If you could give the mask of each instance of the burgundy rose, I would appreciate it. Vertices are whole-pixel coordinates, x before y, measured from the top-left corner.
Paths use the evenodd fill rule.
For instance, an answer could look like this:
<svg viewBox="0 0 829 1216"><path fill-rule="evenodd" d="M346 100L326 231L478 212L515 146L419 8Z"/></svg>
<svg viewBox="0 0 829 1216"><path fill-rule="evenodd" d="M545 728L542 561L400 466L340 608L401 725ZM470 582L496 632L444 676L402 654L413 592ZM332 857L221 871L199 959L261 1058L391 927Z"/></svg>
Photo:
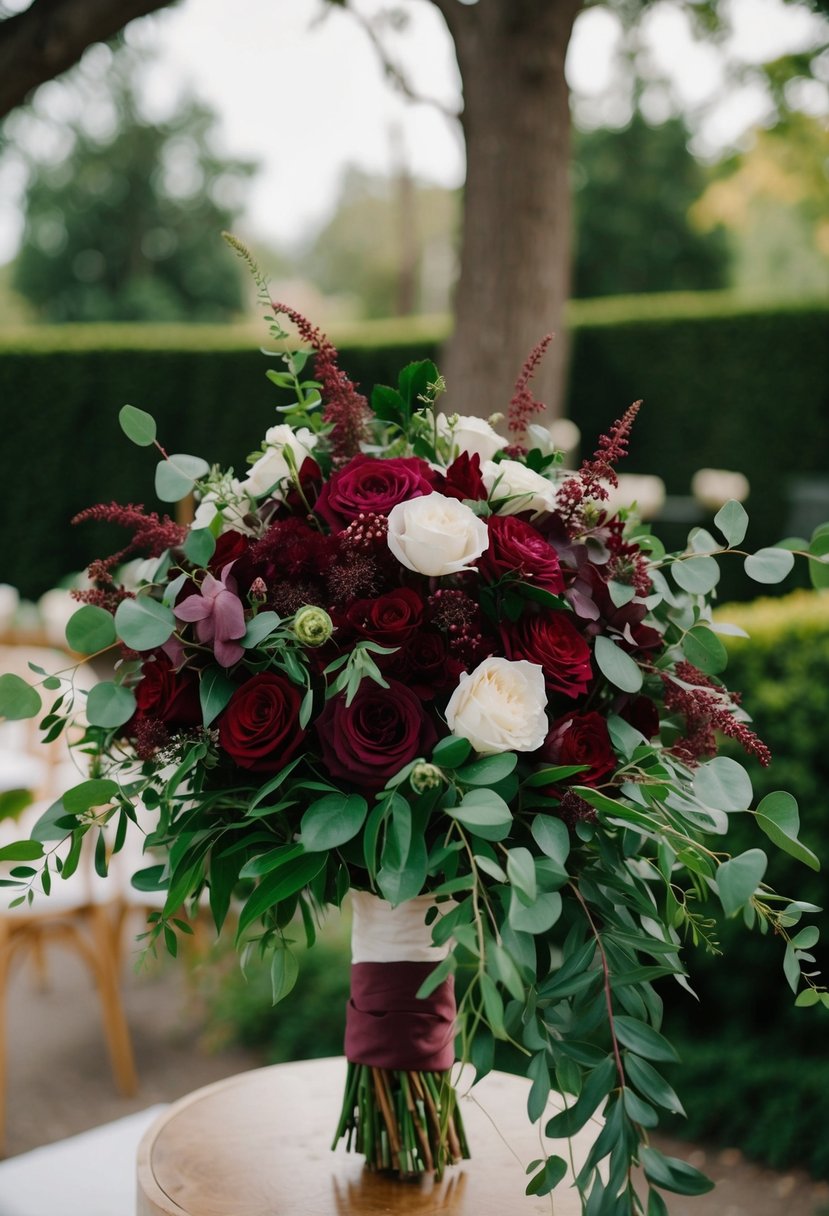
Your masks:
<svg viewBox="0 0 829 1216"><path fill-rule="evenodd" d="M477 565L482 577L494 582L509 574L516 575L520 578L554 594L564 592L564 581L557 554L545 538L529 523L515 516L492 515L487 519L490 541L489 548L478 560Z"/></svg>
<svg viewBox="0 0 829 1216"><path fill-rule="evenodd" d="M390 680L388 689L365 679L350 706L346 707L344 695L339 695L328 701L316 724L325 767L332 777L346 780L365 790L378 790L405 765L418 756L429 754L437 738L435 729L418 697L402 683Z"/></svg>
<svg viewBox="0 0 829 1216"><path fill-rule="evenodd" d="M652 699L644 695L639 695L627 700L626 704L619 710L620 716L648 739L652 738L658 734L660 729L660 723L658 707Z"/></svg>
<svg viewBox="0 0 829 1216"><path fill-rule="evenodd" d="M430 494L434 488L437 477L425 461L416 457L381 459L360 455L350 460L343 468L333 474L323 487L315 506L316 513L335 531L343 530L362 513L388 514L395 505L416 497Z"/></svg>
<svg viewBox="0 0 829 1216"><path fill-rule="evenodd" d="M437 629L424 628L418 630L405 645L388 657L382 669L404 684L423 700L431 700L441 689L457 684L459 677L457 666L449 661L446 643L441 633Z"/></svg>
<svg viewBox="0 0 829 1216"><path fill-rule="evenodd" d="M424 605L422 599L414 590L407 588L397 588L375 599L359 599L349 606L345 614L345 621L355 632L384 646L397 647L407 642L420 627L423 619Z"/></svg>
<svg viewBox="0 0 829 1216"><path fill-rule="evenodd" d="M217 538L214 552L208 563L208 568L217 578L225 566L232 562L236 562L247 554L251 542L249 538L230 528ZM234 573L238 580L239 571L237 567Z"/></svg>
<svg viewBox="0 0 829 1216"><path fill-rule="evenodd" d="M299 725L301 694L297 687L279 673L263 672L253 676L235 691L221 716L219 724L219 741L222 748L240 767L259 772L275 772L290 759L303 739L305 732Z"/></svg>
<svg viewBox="0 0 829 1216"><path fill-rule="evenodd" d="M584 714L567 714L553 723L539 755L547 763L557 765L588 765L587 769L572 778L577 784L596 786L600 784L615 771L618 762L612 747L606 721L599 713L592 711Z"/></svg>
<svg viewBox="0 0 829 1216"><path fill-rule="evenodd" d="M487 498L488 493L481 474L481 462L478 453L470 454L463 451L447 468L439 491L447 497L452 497L462 500L482 500Z"/></svg>
<svg viewBox="0 0 829 1216"><path fill-rule="evenodd" d="M157 719L172 727L184 727L200 725L202 720L199 696L198 680L192 672L186 669L176 672L168 657L159 653L153 661L145 661L142 670L142 677L135 689L136 717Z"/></svg>
<svg viewBox="0 0 829 1216"><path fill-rule="evenodd" d="M553 611L531 615L525 614L519 622L502 628L505 655L512 660L525 660L542 666L548 690L573 698L585 693L592 678L590 649L584 638L575 627L566 612Z"/></svg>

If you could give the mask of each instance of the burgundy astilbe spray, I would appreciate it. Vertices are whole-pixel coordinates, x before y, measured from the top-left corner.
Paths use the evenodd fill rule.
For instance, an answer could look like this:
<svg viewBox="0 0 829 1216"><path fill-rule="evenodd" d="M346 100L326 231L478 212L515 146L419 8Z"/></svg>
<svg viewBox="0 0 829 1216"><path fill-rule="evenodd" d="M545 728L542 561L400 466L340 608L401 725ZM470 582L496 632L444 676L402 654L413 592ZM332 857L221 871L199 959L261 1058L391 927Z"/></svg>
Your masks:
<svg viewBox="0 0 829 1216"><path fill-rule="evenodd" d="M129 558L141 554L150 557L159 557L166 550L182 544L186 535L186 528L177 524L167 516L160 516L154 512L145 512L142 504L120 504L114 502L107 504L97 504L78 513L71 521L74 525L89 521L113 523L133 531L132 539L120 550L106 558L93 560L87 573L92 581L106 588L114 587L112 569ZM89 593L81 592L76 594L74 598L96 603L100 601L86 599Z"/></svg>
<svg viewBox="0 0 829 1216"><path fill-rule="evenodd" d="M298 311L282 303L272 302L274 312L288 317L296 327L301 337L315 351L315 375L323 386L324 408L323 416L325 421L334 425L331 438L334 461L340 463L359 453L361 443L368 438L368 423L370 411L366 398L358 392L357 387L338 366L338 351L324 333Z"/></svg>
<svg viewBox="0 0 829 1216"><path fill-rule="evenodd" d="M575 477L569 478L563 482L557 493L557 501L560 513L565 520L571 521L584 499L605 500L610 496L604 482L616 488L619 484L615 466L627 453L631 429L643 402L639 400L630 405L621 418L615 421L609 431L600 436L598 446L592 457L584 460Z"/></svg>
<svg viewBox="0 0 829 1216"><path fill-rule="evenodd" d="M701 758L716 755L717 749L714 732L718 731L739 743L747 753L756 756L762 766L767 767L771 760L770 750L755 733L734 715L733 706L739 701L739 694L731 693L717 685L690 663L683 661L676 664L675 675L685 684L694 686L690 688L680 686L667 673L661 676L665 691L665 705L671 711L681 714L685 720L685 735L678 740L671 750L688 764L695 765Z"/></svg>
<svg viewBox="0 0 829 1216"><path fill-rule="evenodd" d="M533 415L544 411L546 407L544 403L536 399L529 385L548 348L554 337L553 333L548 333L535 345L525 361L515 385L514 392L509 404L508 415L508 429L517 436L523 436Z"/></svg>

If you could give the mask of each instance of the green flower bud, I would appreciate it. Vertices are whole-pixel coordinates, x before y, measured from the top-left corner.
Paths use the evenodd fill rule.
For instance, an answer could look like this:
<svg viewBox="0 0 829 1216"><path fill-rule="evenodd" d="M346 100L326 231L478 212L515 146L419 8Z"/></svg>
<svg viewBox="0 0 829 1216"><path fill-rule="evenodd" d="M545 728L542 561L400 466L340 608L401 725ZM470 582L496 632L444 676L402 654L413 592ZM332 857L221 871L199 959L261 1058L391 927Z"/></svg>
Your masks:
<svg viewBox="0 0 829 1216"><path fill-rule="evenodd" d="M323 645L333 634L333 623L328 613L322 608L310 604L301 608L294 616L292 627L293 631L300 642L304 645L315 647Z"/></svg>
<svg viewBox="0 0 829 1216"><path fill-rule="evenodd" d="M441 785L444 780L442 770L437 766L428 762L418 762L414 767L410 775L410 783L415 792L422 793L434 789Z"/></svg>

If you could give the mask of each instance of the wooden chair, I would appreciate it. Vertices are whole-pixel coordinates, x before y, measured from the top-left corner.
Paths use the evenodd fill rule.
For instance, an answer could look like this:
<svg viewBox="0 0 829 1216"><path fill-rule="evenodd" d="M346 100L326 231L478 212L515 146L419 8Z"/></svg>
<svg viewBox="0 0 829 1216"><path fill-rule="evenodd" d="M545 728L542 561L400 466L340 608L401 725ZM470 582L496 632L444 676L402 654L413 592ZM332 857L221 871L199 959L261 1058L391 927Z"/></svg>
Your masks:
<svg viewBox="0 0 829 1216"><path fill-rule="evenodd" d="M96 877L90 849L85 849L76 873L66 881L55 877L50 895L36 894L33 902L9 909L6 905L16 892L11 888L2 889L9 898L0 900L0 1150L4 1142L7 1044L6 1037L6 993L12 966L26 954L33 960L41 980L46 978L46 948L55 944L73 950L86 965L97 987L101 1010L102 1024L117 1088L125 1095L133 1095L138 1087L130 1036L121 1000L119 977L119 937L125 909L124 897L117 885ZM43 811L66 789L84 779L84 771L78 771L63 736L47 746L39 742L36 720L0 723L0 789L28 767L27 787L33 795L33 802L14 821L0 820L0 845L26 837ZM22 647L0 647L0 673L11 672L30 679L29 659L51 672L67 664L65 654ZM15 863L2 863L6 873Z"/></svg>

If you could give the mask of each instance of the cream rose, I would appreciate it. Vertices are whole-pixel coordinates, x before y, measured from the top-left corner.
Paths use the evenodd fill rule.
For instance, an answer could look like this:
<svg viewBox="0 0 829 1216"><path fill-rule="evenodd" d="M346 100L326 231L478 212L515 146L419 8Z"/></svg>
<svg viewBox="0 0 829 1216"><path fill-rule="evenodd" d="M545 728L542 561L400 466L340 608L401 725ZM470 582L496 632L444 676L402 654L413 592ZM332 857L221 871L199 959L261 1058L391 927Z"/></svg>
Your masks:
<svg viewBox="0 0 829 1216"><path fill-rule="evenodd" d="M463 416L453 415L454 426L450 424L450 420L445 414L439 413L436 420L438 433L441 437L452 440L452 458L459 454L466 453L470 456L477 454L482 462L491 460L497 452L504 447L506 440L495 431L488 421L474 416Z"/></svg>
<svg viewBox="0 0 829 1216"><path fill-rule="evenodd" d="M220 533L230 528L248 535L253 535L252 529L244 523L244 517L254 509L255 504L241 483L236 478L229 478L220 485L205 492L196 510L192 527L199 529L211 526L217 514L221 519Z"/></svg>
<svg viewBox="0 0 829 1216"><path fill-rule="evenodd" d="M310 455L319 438L307 427L295 431L287 424L279 424L268 429L265 436L265 453L249 468L247 478L242 484L243 491L258 498L271 489L273 498L282 498L282 484L291 477L291 469L285 455L285 449L291 449L297 469L301 466L305 458Z"/></svg>
<svg viewBox="0 0 829 1216"><path fill-rule="evenodd" d="M467 739L477 752L484 755L509 751L533 752L543 745L548 731L546 710L547 699L542 666L524 660L512 661L499 657L488 657L470 673L463 675L447 706L446 720L453 735Z"/></svg>
<svg viewBox="0 0 829 1216"><path fill-rule="evenodd" d="M548 479L515 460L504 460L496 464L489 460L482 465L482 477L490 497L498 501L506 499L499 507L497 514L510 515L531 511L536 515L555 509L555 488Z"/></svg>
<svg viewBox="0 0 829 1216"><path fill-rule="evenodd" d="M388 546L395 557L407 568L424 575L435 577L455 573L468 567L488 548L488 530L484 522L468 507L459 501L435 492L400 503L393 507L388 517Z"/></svg>

